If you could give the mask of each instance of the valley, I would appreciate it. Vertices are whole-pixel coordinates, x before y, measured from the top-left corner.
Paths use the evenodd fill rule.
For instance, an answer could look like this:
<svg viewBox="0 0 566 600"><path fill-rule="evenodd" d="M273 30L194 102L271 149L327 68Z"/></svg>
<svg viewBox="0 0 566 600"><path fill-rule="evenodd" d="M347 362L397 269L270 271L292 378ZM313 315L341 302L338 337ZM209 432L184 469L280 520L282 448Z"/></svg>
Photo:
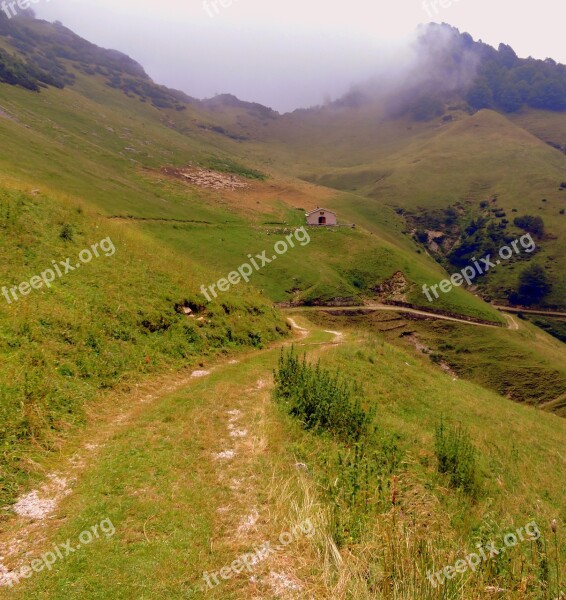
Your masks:
<svg viewBox="0 0 566 600"><path fill-rule="evenodd" d="M284 114L225 93L204 101L155 83L131 57L93 45L63 26L24 15L9 21L0 15L0 289L17 290L17 300L0 294L0 598L373 598L417 600L494 598L560 600L565 592L566 392L566 114L546 86L563 76L561 65L513 57L504 44L497 51L446 25L422 29L424 49L431 47L430 80L378 93L363 83L338 100ZM432 585L429 577L483 545L534 522L538 533L469 573ZM506 246L516 250L496 268L429 300L424 292ZM445 89L440 83L468 65L469 52L478 59L479 83L469 90ZM307 226L305 214L318 208L336 213L339 226ZM48 270L66 263L72 268L41 287L33 284ZM78 262L101 241L112 243L113 252ZM76 545L65 557L53 554L66 538Z"/></svg>

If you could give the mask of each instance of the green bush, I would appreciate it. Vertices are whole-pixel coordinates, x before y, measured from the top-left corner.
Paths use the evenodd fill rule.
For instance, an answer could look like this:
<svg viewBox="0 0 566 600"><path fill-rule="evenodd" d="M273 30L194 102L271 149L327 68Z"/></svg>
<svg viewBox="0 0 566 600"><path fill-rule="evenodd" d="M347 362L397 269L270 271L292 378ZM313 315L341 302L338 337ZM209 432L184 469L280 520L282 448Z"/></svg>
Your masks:
<svg viewBox="0 0 566 600"><path fill-rule="evenodd" d="M306 363L306 356L300 361L293 348L286 352L282 349L277 370L274 374L275 380L274 398L285 406L289 414L299 419L306 430L327 431L341 440L356 442L367 435L373 416L365 412L358 397L359 389L342 378L338 372L334 374L322 368L319 363L315 366Z"/></svg>
<svg viewBox="0 0 566 600"><path fill-rule="evenodd" d="M399 447L399 437L376 429L360 443L356 443L351 447L338 449L337 454L328 457L326 469L328 474L323 485L332 509L331 527L333 539L339 547L361 542L377 515L390 510L393 504L393 475L398 472L402 458L402 453Z"/></svg>
<svg viewBox="0 0 566 600"><path fill-rule="evenodd" d="M435 452L438 463L438 471L449 476L450 485L455 488L459 488L471 495L475 495L478 487L477 476L477 452L472 443L469 434L460 426L447 426L442 419L440 423L436 428L435 437Z"/></svg>
<svg viewBox="0 0 566 600"><path fill-rule="evenodd" d="M545 231L545 227L543 219L539 216L524 215L524 216L515 218L514 225L540 238L544 236Z"/></svg>
<svg viewBox="0 0 566 600"><path fill-rule="evenodd" d="M68 224L64 224L61 229L59 236L62 239L68 241L72 241L73 239L73 235L74 235L72 226Z"/></svg>
<svg viewBox="0 0 566 600"><path fill-rule="evenodd" d="M543 266L534 264L529 266L520 274L517 286L517 290L510 294L510 299L512 303L528 306L540 303L543 299L552 289L552 285L550 279Z"/></svg>

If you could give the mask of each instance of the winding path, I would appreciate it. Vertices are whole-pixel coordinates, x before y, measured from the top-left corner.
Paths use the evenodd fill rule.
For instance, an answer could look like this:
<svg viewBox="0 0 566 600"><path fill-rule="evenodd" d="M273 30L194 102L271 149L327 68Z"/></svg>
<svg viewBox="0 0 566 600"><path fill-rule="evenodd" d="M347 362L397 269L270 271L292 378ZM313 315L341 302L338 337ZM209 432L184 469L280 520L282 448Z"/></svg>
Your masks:
<svg viewBox="0 0 566 600"><path fill-rule="evenodd" d="M494 324L481 323L473 321L469 321L463 318L452 317L422 310L395 306L373 304L375 305L366 305L347 307L330 307L326 306L314 307L303 307L284 309L283 310L288 312L297 311L326 311L330 310L351 311L353 312L362 310L370 312L384 311L413 314L448 321L462 323L475 326L493 328L498 328L498 325ZM514 321L514 327L508 319L509 329L514 330L519 329L518 324Z"/></svg>
<svg viewBox="0 0 566 600"><path fill-rule="evenodd" d="M512 315L504 313L503 314L503 315L508 322L509 326L509 329L515 331L519 330L519 324Z"/></svg>

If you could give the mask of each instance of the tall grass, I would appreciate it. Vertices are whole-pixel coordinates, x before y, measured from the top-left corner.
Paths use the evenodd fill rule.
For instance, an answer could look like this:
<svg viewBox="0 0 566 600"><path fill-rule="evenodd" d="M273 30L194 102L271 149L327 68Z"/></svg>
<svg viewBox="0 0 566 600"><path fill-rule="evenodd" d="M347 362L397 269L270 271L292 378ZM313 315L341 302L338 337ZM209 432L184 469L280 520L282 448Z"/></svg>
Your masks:
<svg viewBox="0 0 566 600"><path fill-rule="evenodd" d="M397 469L399 462L399 453L394 439L384 437L375 424L375 411L365 411L361 402L361 387L348 381L338 371L334 373L321 367L320 363L313 365L308 363L305 356L301 360L293 348L281 351L278 367L274 374L275 382L274 397L292 417L297 418L305 430L324 436L328 443L321 457L320 479L326 499L331 507L330 523L334 543L340 547L360 541L373 515L388 503L390 475Z"/></svg>
<svg viewBox="0 0 566 600"><path fill-rule="evenodd" d="M301 361L292 348L286 352L282 350L280 355L278 369L275 373L275 399L283 404L291 415L299 419L306 430L327 431L341 440L349 442L357 442L367 436L373 416L364 411L359 397L361 390L344 379L340 375L321 368L320 363L315 366L308 364L305 356Z"/></svg>
<svg viewBox="0 0 566 600"><path fill-rule="evenodd" d="M549 539L543 518L534 518L540 527L541 539L526 538L505 552L481 562L476 570L444 578L440 585L433 577L477 550L478 543L486 550L491 542L501 549L505 535L528 523L538 511L529 508L518 512L532 515L520 521L512 499L503 514L495 508L490 481L490 464L475 446L467 427L449 425L443 419L435 428L433 420L427 446L423 447L421 438L388 430L382 423L392 423L385 410L376 427L379 413L366 411L365 426L359 436L341 435L326 401L339 395L337 390L347 389L334 404L348 414L361 387L356 383L366 362L372 375L364 384L366 405L377 405L374 387L376 380L375 363L382 365L381 377L389 384L398 376L399 365L381 352L379 361L368 359L358 347L340 349L347 357L338 370L332 371L297 355L293 349L282 352L275 375L275 398L295 422L297 440L293 446L295 457L309 466L309 483L317 493L318 504L316 546L324 572L313 597L330 597L340 599L464 600L497 597L519 600L559 599L561 550L563 546L559 535ZM414 381L418 391L432 393L425 382ZM330 380L335 388L331 394L324 391ZM403 404L396 399L391 408L402 410ZM319 390L320 397L309 392Z"/></svg>
<svg viewBox="0 0 566 600"><path fill-rule="evenodd" d="M461 426L448 426L442 419L435 430L435 452L438 463L438 472L448 475L451 487L460 488L472 496L477 494L479 485L477 471L477 452L472 443L468 432Z"/></svg>

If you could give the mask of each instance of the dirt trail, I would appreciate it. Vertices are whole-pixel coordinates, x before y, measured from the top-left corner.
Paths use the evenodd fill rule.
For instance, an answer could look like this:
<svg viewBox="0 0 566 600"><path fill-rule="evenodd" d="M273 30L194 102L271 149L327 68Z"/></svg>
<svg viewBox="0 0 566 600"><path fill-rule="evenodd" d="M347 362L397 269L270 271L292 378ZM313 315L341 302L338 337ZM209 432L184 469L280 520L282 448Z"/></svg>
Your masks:
<svg viewBox="0 0 566 600"><path fill-rule="evenodd" d="M58 468L45 476L45 482L20 497L14 505L3 509L7 514L0 533L0 589L17 582L16 575L31 556L52 539L65 518L60 506L72 494L77 483L89 469L95 468L101 451L114 435L133 424L156 401L198 383L216 371L247 360L248 354L239 360L231 359L205 369L191 369L174 376L166 375L146 384L141 384L118 401L105 408L82 433L82 442L73 454L59 461ZM232 398L232 405L225 410L226 432L225 447L209 456L219 469L219 483L226 483L236 496L241 495L243 500L242 518L235 530L240 535L256 532L261 512L260 505L249 504L253 488L254 470L252 464L268 443L262 429L271 385L270 371L243 394L239 388L226 398ZM269 574L264 582L274 594L274 587L294 589L297 584L292 575L279 570ZM290 319L291 324L302 340L308 337L310 331ZM342 333L332 331L335 340L323 343L329 347L342 340ZM285 341L259 353L268 352L289 343ZM242 475L242 468L231 470L241 460L247 475ZM249 357L257 356L259 352L250 352Z"/></svg>
<svg viewBox="0 0 566 600"><path fill-rule="evenodd" d="M222 418L215 420L220 428L213 434L223 450L212 453L213 470L220 486L230 489L226 504L217 508L218 522L215 528L217 533L210 542L214 547L232 547L234 559L242 554L243 549L253 547L260 550L252 558L253 572L241 574L236 585L241 597L260 598L294 598L304 590L299 573L304 561L298 557L300 541L283 552L276 540L283 532L274 523L277 512L272 496L269 502L264 500L269 491L280 500L281 475L273 464L268 466L270 477L266 478L265 456L271 440L269 409L271 390L273 383L270 371L257 372L255 383L243 390L233 381L228 384L222 384L222 395L215 413ZM220 594L226 585L218 575L219 564L216 569L207 572L207 584L202 580L195 582L194 592L211 592L216 589ZM304 343L318 352L336 345L343 339L343 333L336 331L324 331L335 336L332 341L322 343L326 348L320 348L321 342ZM294 319L288 318L298 340L306 340L312 331L300 326ZM260 549L271 545L276 550L272 553L264 553ZM299 472L300 468L296 463L293 468Z"/></svg>
<svg viewBox="0 0 566 600"><path fill-rule="evenodd" d="M233 548L233 559L237 558L246 548L260 548L273 537L271 507L262 500L265 495L265 486L270 484L261 476L263 456L269 443L267 428L271 381L260 376L254 384L243 391L226 387L223 396L222 410L225 430L218 430L218 438L225 449L212 455L218 484L230 490L226 504L217 508L218 520L215 529L216 533L211 543L216 547L220 546ZM276 553L271 555L260 552L252 556L253 572L244 574L238 581L238 589L248 597L286 597L302 588L301 581L296 575L293 561L286 555L284 563ZM218 570L223 566L219 563L217 569L207 572L209 592L216 588L220 593L226 584L218 575ZM207 591L207 584L202 579L195 583L195 591Z"/></svg>
<svg viewBox="0 0 566 600"><path fill-rule="evenodd" d="M35 489L20 496L13 506L3 507L4 513L13 514L14 518L10 519L0 533L0 588L8 586L16 580L15 574L26 562L26 558L31 548L47 539L48 532L57 521L57 512L62 501L73 493L73 489L78 479L96 459L99 450L119 429L127 426L150 403L187 386L193 381L209 375L211 371L191 369L174 377L160 378L150 383L136 386L135 390L130 394L128 403L107 414L105 423L93 423L85 435L89 440L64 461L59 469L47 474L44 482Z"/></svg>
<svg viewBox="0 0 566 600"><path fill-rule="evenodd" d="M566 312L547 311L543 310L527 309L523 309L501 306L497 305L493 305L493 307L504 313L512 313L516 314L520 313L537 315L550 317L561 318L566 318Z"/></svg>
<svg viewBox="0 0 566 600"><path fill-rule="evenodd" d="M294 319L288 317L288 321L291 325L293 329L297 331L302 338L306 337L307 336L309 332L308 330L304 328L299 326Z"/></svg>
<svg viewBox="0 0 566 600"><path fill-rule="evenodd" d="M292 345L309 346L335 346L341 344L343 341L344 336L343 332L336 331L330 330L324 330L324 333L326 333L334 335L334 339L330 342L314 342L294 344ZM293 318L288 317L287 320L291 325L293 329L300 335L300 339L304 340L309 335L310 331L298 325Z"/></svg>
<svg viewBox="0 0 566 600"><path fill-rule="evenodd" d="M512 315L503 313L504 318L508 321L509 329L515 331L519 330L519 324Z"/></svg>
<svg viewBox="0 0 566 600"><path fill-rule="evenodd" d="M442 320L461 323L478 327L498 328L498 325L485 324L458 318L425 311L417 309L385 305L366 305L347 307L306 307L287 309L282 309L289 311L298 311L302 310L309 311L315 310L322 311L334 310L347 311L358 311L362 310L371 311L380 311L404 313L414 314L437 319ZM514 329L510 325L509 329Z"/></svg>
<svg viewBox="0 0 566 600"><path fill-rule="evenodd" d="M325 330L325 333L329 333L334 335L335 337L334 342L336 343L341 341L343 337L343 333L341 332L329 330Z"/></svg>

